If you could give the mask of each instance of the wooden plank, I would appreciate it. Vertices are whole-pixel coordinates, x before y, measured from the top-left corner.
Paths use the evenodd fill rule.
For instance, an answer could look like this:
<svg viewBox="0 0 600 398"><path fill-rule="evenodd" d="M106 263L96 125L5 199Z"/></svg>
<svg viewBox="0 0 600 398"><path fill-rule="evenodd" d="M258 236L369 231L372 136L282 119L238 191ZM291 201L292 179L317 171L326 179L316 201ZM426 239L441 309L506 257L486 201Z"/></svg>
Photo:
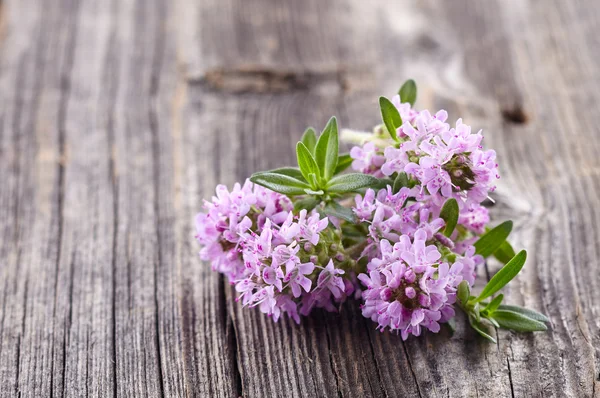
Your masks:
<svg viewBox="0 0 600 398"><path fill-rule="evenodd" d="M516 47L523 44L523 37L515 33L514 27L525 25L530 12L549 17L554 15L554 9L519 7L499 2L482 5L464 2L442 9L435 3L417 5L407 2L396 6L353 3L342 11L350 21L359 21L364 14L377 18L377 24L356 23L348 38L338 35L334 6L318 14L309 6L305 11L316 20L312 29L298 33L309 37L301 41L291 37L281 26L293 23L284 17L292 13L293 6L267 10L256 7L257 17L251 9L208 6L210 21L233 21L208 29L216 32L226 45L214 51L208 42L202 54L211 62L197 68L203 87L223 92L267 92L276 90L270 79L264 84L249 82L246 64L260 64L266 72L293 70L299 63L305 67L294 75L326 73L332 68L353 70L358 65L372 73L371 84L385 93L391 91L385 78L390 71L416 76L423 85L420 105L427 107L444 106L454 114L462 115L476 127L486 127L488 145L497 149L503 162L504 182L499 193L498 206L501 216L516 216L519 243L534 252L522 281L512 288L511 300L545 311L560 293L549 294L543 287L543 276L536 268L536 260L543 254L553 255L548 243L553 237L543 235L547 229L531 230L531 221L542 222L544 212L536 208L544 199L544 193L526 187L535 186L548 161L548 152L538 163L526 148L539 146L540 135L534 132L548 128L544 120L523 125L526 92L520 87L534 64L520 64ZM560 359L574 350L589 370L595 368L591 345L584 341L569 342L568 349L550 334L538 334L534 337L500 333L498 347L481 342L471 331L462 330L452 339L446 334L410 340L404 345L392 336L370 333L372 357L365 366L350 348L348 331L340 331L339 325L351 321L352 315L345 321L336 317L328 333L340 336L329 349L337 387L343 396L353 392L374 396L391 395L411 382L405 375L413 374L416 391L423 395L478 395L479 391L495 391L499 395L530 395L559 391L576 396L591 394L595 381L594 372L576 371L568 365L557 366ZM267 385L277 392L287 386L292 396L301 394L294 383L300 379L300 385L310 385L300 366L288 367L292 359L280 349L288 344L286 338L271 350L262 341L279 333L255 315L231 306L242 343L240 350L243 388L251 396L259 395ZM355 127L366 128L377 121L374 88L364 89L359 80L350 75L345 82L342 104L324 94L320 106L330 101L341 116ZM320 46L331 48L337 46L348 50L334 62L330 60L335 51L315 54L302 48L315 42L310 37L317 34ZM359 37L377 37L359 63L355 55L366 46L353 45L352 38ZM273 43L298 42L292 59ZM408 356L401 367L388 365L390 351ZM547 26L543 31L528 30L525 39L535 40L547 34ZM241 36L250 52L236 59L229 51L239 54ZM291 155L284 143L271 143L278 146L274 152ZM268 124L279 127L278 112L273 112ZM265 35L271 21L278 21L272 36ZM251 116L239 109L246 117L260 120L250 125L261 125L264 116ZM290 84L285 91L298 91L307 87ZM385 380L384 389L373 386L372 380ZM528 138L514 139L525 129L531 132ZM570 306L565 305L561 317L570 318ZM261 69L251 69L257 79L262 79ZM312 54L304 59L293 58L306 53ZM313 350L319 352L323 338ZM249 359L243 357L247 351L253 352ZM357 342L364 344L366 338L362 335ZM245 169L237 178L249 175ZM221 73L214 80L213 70ZM369 53L380 55L369 59ZM530 93L539 91L533 85Z"/></svg>
<svg viewBox="0 0 600 398"><path fill-rule="evenodd" d="M0 86L3 99L1 144L2 206L2 255L2 300L0 359L0 396L32 396L47 395L52 388L54 368L58 374L62 369L62 363L53 364L54 289L57 283L57 269L60 241L61 159L61 139L56 127L61 117L60 74L64 64L64 53L69 44L65 34L72 27L68 24L58 25L58 9L45 15L46 19L42 20L41 9L28 9L28 4L23 2L11 7L2 6L3 34ZM56 61L52 67L44 67L53 50Z"/></svg>
<svg viewBox="0 0 600 398"><path fill-rule="evenodd" d="M0 44L0 176L0 396L383 396L598 396L600 360L600 278L597 274L600 213L597 209L600 186L598 130L598 32L600 9L595 2L526 1L380 2L248 2L204 0L200 2L60 0L51 6L31 0L2 2L3 33ZM298 326L287 320L277 323L232 301L236 293L197 258L192 218L220 181L230 185L257 170L293 163L293 145L308 124L321 128L330 115L337 114L343 126L366 129L378 122L377 95L391 95L408 75L419 81L419 107L448 109L452 117L462 116L475 128L485 128L487 146L497 149L503 174L493 213L499 219L516 218L516 246L528 249L530 256L524 272L507 292L508 301L540 310L551 317L551 331L528 336L498 331L498 346L485 343L461 323L452 337L447 330L402 342L398 336L377 332L352 301L335 314L317 312ZM480 279L496 271L498 264L490 262Z"/></svg>

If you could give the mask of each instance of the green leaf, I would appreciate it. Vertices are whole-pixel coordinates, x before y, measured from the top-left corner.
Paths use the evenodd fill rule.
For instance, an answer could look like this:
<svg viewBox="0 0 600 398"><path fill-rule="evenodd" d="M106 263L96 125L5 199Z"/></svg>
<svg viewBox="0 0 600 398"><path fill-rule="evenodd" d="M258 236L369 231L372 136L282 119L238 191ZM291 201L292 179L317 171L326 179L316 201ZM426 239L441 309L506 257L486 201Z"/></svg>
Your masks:
<svg viewBox="0 0 600 398"><path fill-rule="evenodd" d="M457 292L457 296L459 300L459 301L463 306L466 305L469 300L470 294L470 289L469 285L467 281L462 281L458 286Z"/></svg>
<svg viewBox="0 0 600 398"><path fill-rule="evenodd" d="M490 230L480 237L474 245L476 250L476 254L480 254L484 257L487 257L493 254L506 240L512 229L513 224L512 221L507 221L503 223Z"/></svg>
<svg viewBox="0 0 600 398"><path fill-rule="evenodd" d="M250 179L253 182L277 192L287 195L300 195L305 194L305 189L310 189L309 185L297 179L287 175L270 172L254 173Z"/></svg>
<svg viewBox="0 0 600 398"><path fill-rule="evenodd" d="M546 331L547 327L545 324L537 320L532 319L526 316L521 313L503 310L498 310L493 313L493 318L502 328L514 330L520 332Z"/></svg>
<svg viewBox="0 0 600 398"><path fill-rule="evenodd" d="M307 183L307 182L299 168L289 167L282 167L284 168L279 168L267 171L254 173L253 175L257 175L266 173L277 174L288 176L300 181L300 182Z"/></svg>
<svg viewBox="0 0 600 398"><path fill-rule="evenodd" d="M366 174L358 173L353 173L349 174L341 175L335 177L330 180L327 187L327 191L331 193L341 193L352 192L362 188L377 186L380 184L380 180L375 177Z"/></svg>
<svg viewBox="0 0 600 398"><path fill-rule="evenodd" d="M334 201L333 201L326 205L323 212L327 215L333 216L350 222L355 222L355 216L353 212L350 208L345 207Z"/></svg>
<svg viewBox="0 0 600 398"><path fill-rule="evenodd" d="M473 307L472 312L472 313L475 317L478 323L479 322L481 321L480 304L481 303L475 302L475 303Z"/></svg>
<svg viewBox="0 0 600 398"><path fill-rule="evenodd" d="M309 150L302 142L298 142L296 147L297 159L301 172L305 179L310 182L313 189L319 189L317 178L314 182L309 176L313 173L316 177L320 175L318 166L313 156Z"/></svg>
<svg viewBox="0 0 600 398"><path fill-rule="evenodd" d="M515 255L516 254L513 248L509 242L506 239L494 253L493 252L494 257L504 264L505 264L512 259Z"/></svg>
<svg viewBox="0 0 600 398"><path fill-rule="evenodd" d="M492 300L490 302L484 309L484 311L490 314L494 312L500 305L503 299L503 294L500 294L497 296Z"/></svg>
<svg viewBox="0 0 600 398"><path fill-rule="evenodd" d="M469 316L469 320L470 324L473 328L475 330L482 336L494 343L496 343L496 340L489 333L486 327L479 322L475 319Z"/></svg>
<svg viewBox="0 0 600 398"><path fill-rule="evenodd" d="M309 211L315 208L320 202L320 200L314 197L310 196L305 198L295 201L294 206L294 210L295 212L299 212L301 210L305 209Z"/></svg>
<svg viewBox="0 0 600 398"><path fill-rule="evenodd" d="M475 301L478 302L492 295L502 288L516 276L524 266L526 260L527 254L525 250L522 250L510 261L491 278Z"/></svg>
<svg viewBox="0 0 600 398"><path fill-rule="evenodd" d="M318 196L320 196L324 194L324 191L322 190L317 190L305 189L304 192L309 195ZM313 175L312 173L311 175Z"/></svg>
<svg viewBox="0 0 600 398"><path fill-rule="evenodd" d="M354 159L352 158L351 158L350 154L343 154L338 157L338 162L335 170L334 175L336 175L346 170L352 163Z"/></svg>
<svg viewBox="0 0 600 398"><path fill-rule="evenodd" d="M416 101L417 95L417 87L415 81L412 79L408 79L402 86L399 91L400 98L402 103L410 103L411 107L413 106Z"/></svg>
<svg viewBox="0 0 600 398"><path fill-rule="evenodd" d="M549 319L544 315L536 311L530 309L517 306L509 305L500 305L498 309L501 310L514 312L519 313L529 318L542 322L549 322Z"/></svg>
<svg viewBox="0 0 600 398"><path fill-rule="evenodd" d="M493 326L497 328L500 328L500 326L497 321L493 318L489 317L485 318L491 323L492 323Z"/></svg>
<svg viewBox="0 0 600 398"><path fill-rule="evenodd" d="M409 185L409 178L406 172L399 172L394 180L393 185L393 193L395 193L399 192L401 188L410 186Z"/></svg>
<svg viewBox="0 0 600 398"><path fill-rule="evenodd" d="M329 181L334 174L337 166L339 145L338 138L338 129L336 117L332 117L327 124L317 142L315 149L315 159L321 174L325 182Z"/></svg>
<svg viewBox="0 0 600 398"><path fill-rule="evenodd" d="M444 231L444 235L448 237L452 234L457 224L459 215L459 208L456 199L450 197L444 204L441 210L440 216L446 223Z"/></svg>
<svg viewBox="0 0 600 398"><path fill-rule="evenodd" d="M302 136L301 141L307 148L311 153L313 153L317 142L317 138L315 130L312 127L308 127L305 131Z"/></svg>
<svg viewBox="0 0 600 398"><path fill-rule="evenodd" d="M387 129L391 137L396 141L398 140L396 129L402 125L402 120L398 110L391 101L384 97L380 97L379 100L381 114L383 122Z"/></svg>
<svg viewBox="0 0 600 398"><path fill-rule="evenodd" d="M308 175L308 180L309 184L313 187L315 187L314 190L316 190L323 191L321 190L320 189L317 174L316 174L313 172Z"/></svg>

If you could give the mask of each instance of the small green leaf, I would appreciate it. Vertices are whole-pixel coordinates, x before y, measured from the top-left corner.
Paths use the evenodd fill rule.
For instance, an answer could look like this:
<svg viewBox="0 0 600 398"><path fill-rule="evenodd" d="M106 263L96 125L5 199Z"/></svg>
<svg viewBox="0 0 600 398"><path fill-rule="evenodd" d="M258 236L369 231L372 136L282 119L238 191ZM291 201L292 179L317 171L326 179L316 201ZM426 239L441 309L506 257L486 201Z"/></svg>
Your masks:
<svg viewBox="0 0 600 398"><path fill-rule="evenodd" d="M416 101L417 95L417 87L415 82L413 79L409 79L403 84L398 93L400 97L402 103L410 103L411 107L413 106Z"/></svg>
<svg viewBox="0 0 600 398"><path fill-rule="evenodd" d="M351 158L350 154L343 154L338 157L338 162L335 170L334 175L336 175L346 170L352 163L354 159L352 158Z"/></svg>
<svg viewBox="0 0 600 398"><path fill-rule="evenodd" d="M521 313L503 310L498 310L493 313L493 317L502 328L514 330L520 332L546 331L547 327L545 324L537 320L532 319L526 316Z"/></svg>
<svg viewBox="0 0 600 398"><path fill-rule="evenodd" d="M512 229L513 224L512 221L507 221L503 223L490 230L483 235L476 241L474 245L476 250L476 254L481 254L484 258L493 254L506 240Z"/></svg>
<svg viewBox="0 0 600 398"><path fill-rule="evenodd" d="M331 193L341 193L352 192L362 188L377 186L380 184L380 180L375 177L366 174L358 173L353 173L336 176L330 180L327 187L327 191Z"/></svg>
<svg viewBox="0 0 600 398"><path fill-rule="evenodd" d="M310 189L309 185L292 177L283 174L279 174L271 172L265 172L261 173L257 173L252 175L250 179L253 182L277 192L288 195L300 195L305 194L305 189Z"/></svg>
<svg viewBox="0 0 600 398"><path fill-rule="evenodd" d="M318 178L316 173L313 172L308 175L308 181L311 186L316 190L323 191L319 189L319 185Z"/></svg>
<svg viewBox="0 0 600 398"><path fill-rule="evenodd" d="M500 294L497 296L492 300L490 302L483 310L489 314L493 313L500 305L503 299L503 294Z"/></svg>
<svg viewBox="0 0 600 398"><path fill-rule="evenodd" d="M514 312L519 313L529 318L542 322L549 322L549 319L544 315L536 311L530 309L517 306L509 305L500 305L498 309L501 310Z"/></svg>
<svg viewBox="0 0 600 398"><path fill-rule="evenodd" d="M493 326L497 328L500 328L500 326L497 321L493 318L489 317L485 318L491 323L492 323Z"/></svg>
<svg viewBox="0 0 600 398"><path fill-rule="evenodd" d="M299 212L301 210L305 209L309 211L313 210L320 202L320 200L314 197L310 196L305 198L295 201L294 206L294 210L295 212Z"/></svg>
<svg viewBox="0 0 600 398"><path fill-rule="evenodd" d="M393 193L395 193L399 192L401 188L410 186L409 185L409 178L406 172L399 172L394 180L393 185Z"/></svg>
<svg viewBox="0 0 600 398"><path fill-rule="evenodd" d="M320 171L321 175L325 182L329 181L335 172L338 160L339 143L338 140L338 129L336 117L332 117L327 124L317 142L315 149L315 159Z"/></svg>
<svg viewBox="0 0 600 398"><path fill-rule="evenodd" d="M478 323L479 322L481 321L480 304L481 303L475 302L475 303L473 307L472 312L472 313L475 317Z"/></svg>
<svg viewBox="0 0 600 398"><path fill-rule="evenodd" d="M305 189L304 192L309 195L318 196L320 196L324 194L324 191L322 190L317 190L317 191L309 189Z"/></svg>
<svg viewBox="0 0 600 398"><path fill-rule="evenodd" d="M327 215L333 216L350 222L355 222L355 217L354 212L349 208L345 207L334 201L333 201L326 205L323 212Z"/></svg>
<svg viewBox="0 0 600 398"><path fill-rule="evenodd" d="M443 232L445 236L449 237L452 233L457 225L459 214L459 208L456 199L450 197L444 204L442 208L440 213L440 217L446 222L445 228Z"/></svg>
<svg viewBox="0 0 600 398"><path fill-rule="evenodd" d="M312 181L309 174L313 174L316 176L320 175L318 166L313 156L309 150L302 142L298 142L296 147L297 159L301 172L305 179L310 182L313 189L317 189L319 188L317 180Z"/></svg>
<svg viewBox="0 0 600 398"><path fill-rule="evenodd" d="M506 239L494 253L493 252L494 257L504 264L505 264L512 259L515 255L516 254L513 248L509 242Z"/></svg>
<svg viewBox="0 0 600 398"><path fill-rule="evenodd" d="M470 324L473 328L475 330L482 336L494 343L496 343L496 340L489 333L486 327L479 322L475 319L469 316L469 320Z"/></svg>
<svg viewBox="0 0 600 398"><path fill-rule="evenodd" d="M475 301L478 302L492 295L502 288L516 276L524 266L526 260L527 254L525 250L522 250L510 261L494 275L486 285Z"/></svg>
<svg viewBox="0 0 600 398"><path fill-rule="evenodd" d="M391 101L384 97L380 97L379 100L381 114L383 122L387 129L391 137L397 142L398 140L396 129L402 125L402 120L399 112L396 108Z"/></svg>
<svg viewBox="0 0 600 398"><path fill-rule="evenodd" d="M469 285L467 281L462 281L458 286L457 292L457 296L459 300L460 304L462 304L462 306L465 306L469 300L470 294L470 289Z"/></svg>
<svg viewBox="0 0 600 398"><path fill-rule="evenodd" d="M279 168L267 171L254 173L254 175L264 174L265 173L278 174L288 176L293 178L301 182L306 183L307 183L299 168L289 167L282 167L284 168Z"/></svg>
<svg viewBox="0 0 600 398"><path fill-rule="evenodd" d="M315 130L311 127L308 127L302 136L301 141L307 148L311 153L313 153L317 142L317 138Z"/></svg>

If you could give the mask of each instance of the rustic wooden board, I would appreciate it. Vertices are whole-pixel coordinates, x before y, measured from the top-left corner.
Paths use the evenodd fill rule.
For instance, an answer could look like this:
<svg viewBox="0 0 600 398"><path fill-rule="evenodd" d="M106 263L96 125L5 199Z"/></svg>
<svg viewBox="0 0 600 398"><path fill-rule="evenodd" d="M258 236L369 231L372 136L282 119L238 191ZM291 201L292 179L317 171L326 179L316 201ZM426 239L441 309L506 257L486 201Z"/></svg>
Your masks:
<svg viewBox="0 0 600 398"><path fill-rule="evenodd" d="M61 0L4 0L0 5L0 397L90 396L119 397L142 396L293 396L520 396L600 397L600 158L600 4L595 1L524 0L384 1L273 1ZM298 326L285 319L278 324L233 302L233 289L197 259L192 218L219 182L231 184L258 170L292 163L293 145L308 124L320 127L335 113L343 125L366 130L378 121L377 96L392 94L407 76L419 82L419 107L442 108L485 132L487 145L497 150L503 172L492 215L498 220L513 218L516 224L515 245L531 253L524 271L507 291L508 300L549 314L550 331L527 336L499 331L497 346L486 343L462 325L453 337L446 330L403 342L398 336L377 332L353 302L345 304L338 315L318 312ZM482 281L498 269L492 262L480 272Z"/></svg>

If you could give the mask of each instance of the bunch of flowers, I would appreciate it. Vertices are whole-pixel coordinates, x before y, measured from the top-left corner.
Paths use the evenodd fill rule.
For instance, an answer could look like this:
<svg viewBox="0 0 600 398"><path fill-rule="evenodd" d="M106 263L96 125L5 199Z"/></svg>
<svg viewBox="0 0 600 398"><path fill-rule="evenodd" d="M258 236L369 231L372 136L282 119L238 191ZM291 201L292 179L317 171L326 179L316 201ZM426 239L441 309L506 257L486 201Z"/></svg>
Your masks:
<svg viewBox="0 0 600 398"><path fill-rule="evenodd" d="M494 341L488 329L492 326L522 331L546 330L546 317L532 310L502 304L503 295L496 293L518 274L526 260L525 250L516 254L506 239L513 228L509 220L491 229L488 209L481 205L494 190L499 176L495 151L482 149L482 131L475 133L460 119L451 127L446 111L418 111L413 108L417 91L413 80L408 80L391 100L381 96L380 105L383 124L375 127L372 134L348 132L346 136L359 144L347 154L339 154L337 121L333 117L318 137L313 128L307 129L296 148L298 167L287 167L253 174L243 185L235 184L231 191L219 184L211 201L205 201L204 211L196 216L197 239L201 246L200 257L225 276L239 294L237 298L245 306L257 308L277 321L284 312L298 323L316 307L335 312L349 297L362 300L361 313L375 322L380 330L397 331L405 340L410 334L419 336L424 328L434 333L440 331L440 324L452 322L458 307L465 312L472 327L481 335ZM477 268L491 255L506 264L488 283L478 296L471 295ZM343 173L350 165L356 173Z"/></svg>

